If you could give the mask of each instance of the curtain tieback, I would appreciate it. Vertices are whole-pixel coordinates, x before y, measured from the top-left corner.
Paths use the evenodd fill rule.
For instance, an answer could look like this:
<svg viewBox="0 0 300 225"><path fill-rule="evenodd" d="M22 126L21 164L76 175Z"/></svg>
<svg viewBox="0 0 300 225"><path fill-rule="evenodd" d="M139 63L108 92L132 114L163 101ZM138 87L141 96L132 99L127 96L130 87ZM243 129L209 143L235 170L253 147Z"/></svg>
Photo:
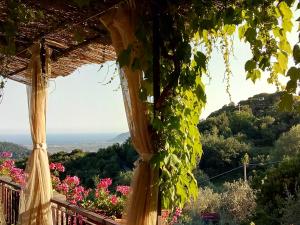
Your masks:
<svg viewBox="0 0 300 225"><path fill-rule="evenodd" d="M143 153L139 156L141 157L141 161L146 162L148 162L152 159L153 153Z"/></svg>
<svg viewBox="0 0 300 225"><path fill-rule="evenodd" d="M47 144L45 143L36 143L34 146L35 149L47 149Z"/></svg>

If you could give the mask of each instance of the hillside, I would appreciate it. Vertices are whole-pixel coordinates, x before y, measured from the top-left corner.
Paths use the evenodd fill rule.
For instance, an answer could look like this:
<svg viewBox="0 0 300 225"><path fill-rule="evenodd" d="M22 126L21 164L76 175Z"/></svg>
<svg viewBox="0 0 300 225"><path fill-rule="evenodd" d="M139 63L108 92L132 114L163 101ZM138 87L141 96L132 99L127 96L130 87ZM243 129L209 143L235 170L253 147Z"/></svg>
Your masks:
<svg viewBox="0 0 300 225"><path fill-rule="evenodd" d="M250 157L251 163L264 163L269 157L270 152L274 147L275 142L283 133L288 131L294 126L300 123L300 117L299 112L279 112L278 107L280 99L280 93L268 94L263 93L252 97L244 101L239 102L237 105L232 104L223 106L221 109L214 112L205 120L201 121L198 126L202 135L203 155L200 164L200 168L211 177L228 170L233 169L241 165L241 158L247 153ZM234 178L241 177L239 173Z"/></svg>
<svg viewBox="0 0 300 225"><path fill-rule="evenodd" d="M129 138L130 138L130 133L128 132L124 132L126 133L122 133L117 136L114 138L110 140L109 141L109 142L122 144L123 143Z"/></svg>
<svg viewBox="0 0 300 225"><path fill-rule="evenodd" d="M21 159L28 156L30 154L30 150L24 147L13 143L7 142L0 142L0 152L8 151L13 153L13 158L16 159Z"/></svg>

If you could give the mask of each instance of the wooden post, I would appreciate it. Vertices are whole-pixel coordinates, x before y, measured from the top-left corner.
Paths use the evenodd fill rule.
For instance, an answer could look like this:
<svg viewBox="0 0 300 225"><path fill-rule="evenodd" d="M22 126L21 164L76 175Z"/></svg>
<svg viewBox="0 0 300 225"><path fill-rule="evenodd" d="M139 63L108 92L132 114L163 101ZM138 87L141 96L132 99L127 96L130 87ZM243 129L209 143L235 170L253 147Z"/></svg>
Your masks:
<svg viewBox="0 0 300 225"><path fill-rule="evenodd" d="M249 155L246 153L242 159L243 166L244 172L244 181L247 182L247 166L249 163Z"/></svg>
<svg viewBox="0 0 300 225"><path fill-rule="evenodd" d="M247 174L246 169L247 165L248 164L244 163L244 180L246 183L247 179Z"/></svg>

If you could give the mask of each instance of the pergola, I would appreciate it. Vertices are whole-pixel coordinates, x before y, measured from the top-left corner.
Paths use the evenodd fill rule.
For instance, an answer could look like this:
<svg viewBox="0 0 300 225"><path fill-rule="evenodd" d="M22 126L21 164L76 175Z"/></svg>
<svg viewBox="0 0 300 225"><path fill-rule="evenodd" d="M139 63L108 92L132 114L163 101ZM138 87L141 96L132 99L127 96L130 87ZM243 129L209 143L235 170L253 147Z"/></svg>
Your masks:
<svg viewBox="0 0 300 225"><path fill-rule="evenodd" d="M48 79L53 79L59 76L67 76L81 65L95 63L100 64L110 60L115 60L117 55L131 44L136 42L134 32L134 21L127 3L119 0L94 1L90 7L81 7L66 0L42 1L28 0L24 0L20 2L35 12L43 11L42 17L26 23L22 22L18 24L17 34L14 38L15 48L14 55L1 55L1 72L4 77L26 84L28 88L29 109L33 149L26 168L28 174L26 186L21 194L19 224L29 225L33 224L42 225L49 225L53 224L50 206L52 191L46 144L46 104ZM120 70L121 82L129 127L133 143L141 158L135 172L132 186L133 190L130 202L128 207L127 224L134 225L153 225L157 223L158 189L157 185L158 171L151 168L149 161L154 153L145 105L139 98L139 87L142 77L142 71L125 67ZM5 24L9 15L7 1L0 1L0 23ZM1 30L0 35L0 45L7 45L6 34Z"/></svg>

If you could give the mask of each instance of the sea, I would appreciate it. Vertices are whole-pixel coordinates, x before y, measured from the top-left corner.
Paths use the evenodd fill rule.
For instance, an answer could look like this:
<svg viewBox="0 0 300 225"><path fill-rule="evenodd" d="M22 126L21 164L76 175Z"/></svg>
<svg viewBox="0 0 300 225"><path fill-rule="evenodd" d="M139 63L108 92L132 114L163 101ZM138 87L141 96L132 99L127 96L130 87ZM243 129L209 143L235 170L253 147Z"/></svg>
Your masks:
<svg viewBox="0 0 300 225"><path fill-rule="evenodd" d="M80 149L84 151L91 152L95 152L99 150L99 148L105 148L118 142L115 138L120 134L118 133L75 133L73 134L47 134L47 145L49 153L53 153L61 151L70 152L75 149ZM11 142L16 144L21 145L29 149L33 148L32 147L32 143L30 134L0 134L0 142L2 141Z"/></svg>

